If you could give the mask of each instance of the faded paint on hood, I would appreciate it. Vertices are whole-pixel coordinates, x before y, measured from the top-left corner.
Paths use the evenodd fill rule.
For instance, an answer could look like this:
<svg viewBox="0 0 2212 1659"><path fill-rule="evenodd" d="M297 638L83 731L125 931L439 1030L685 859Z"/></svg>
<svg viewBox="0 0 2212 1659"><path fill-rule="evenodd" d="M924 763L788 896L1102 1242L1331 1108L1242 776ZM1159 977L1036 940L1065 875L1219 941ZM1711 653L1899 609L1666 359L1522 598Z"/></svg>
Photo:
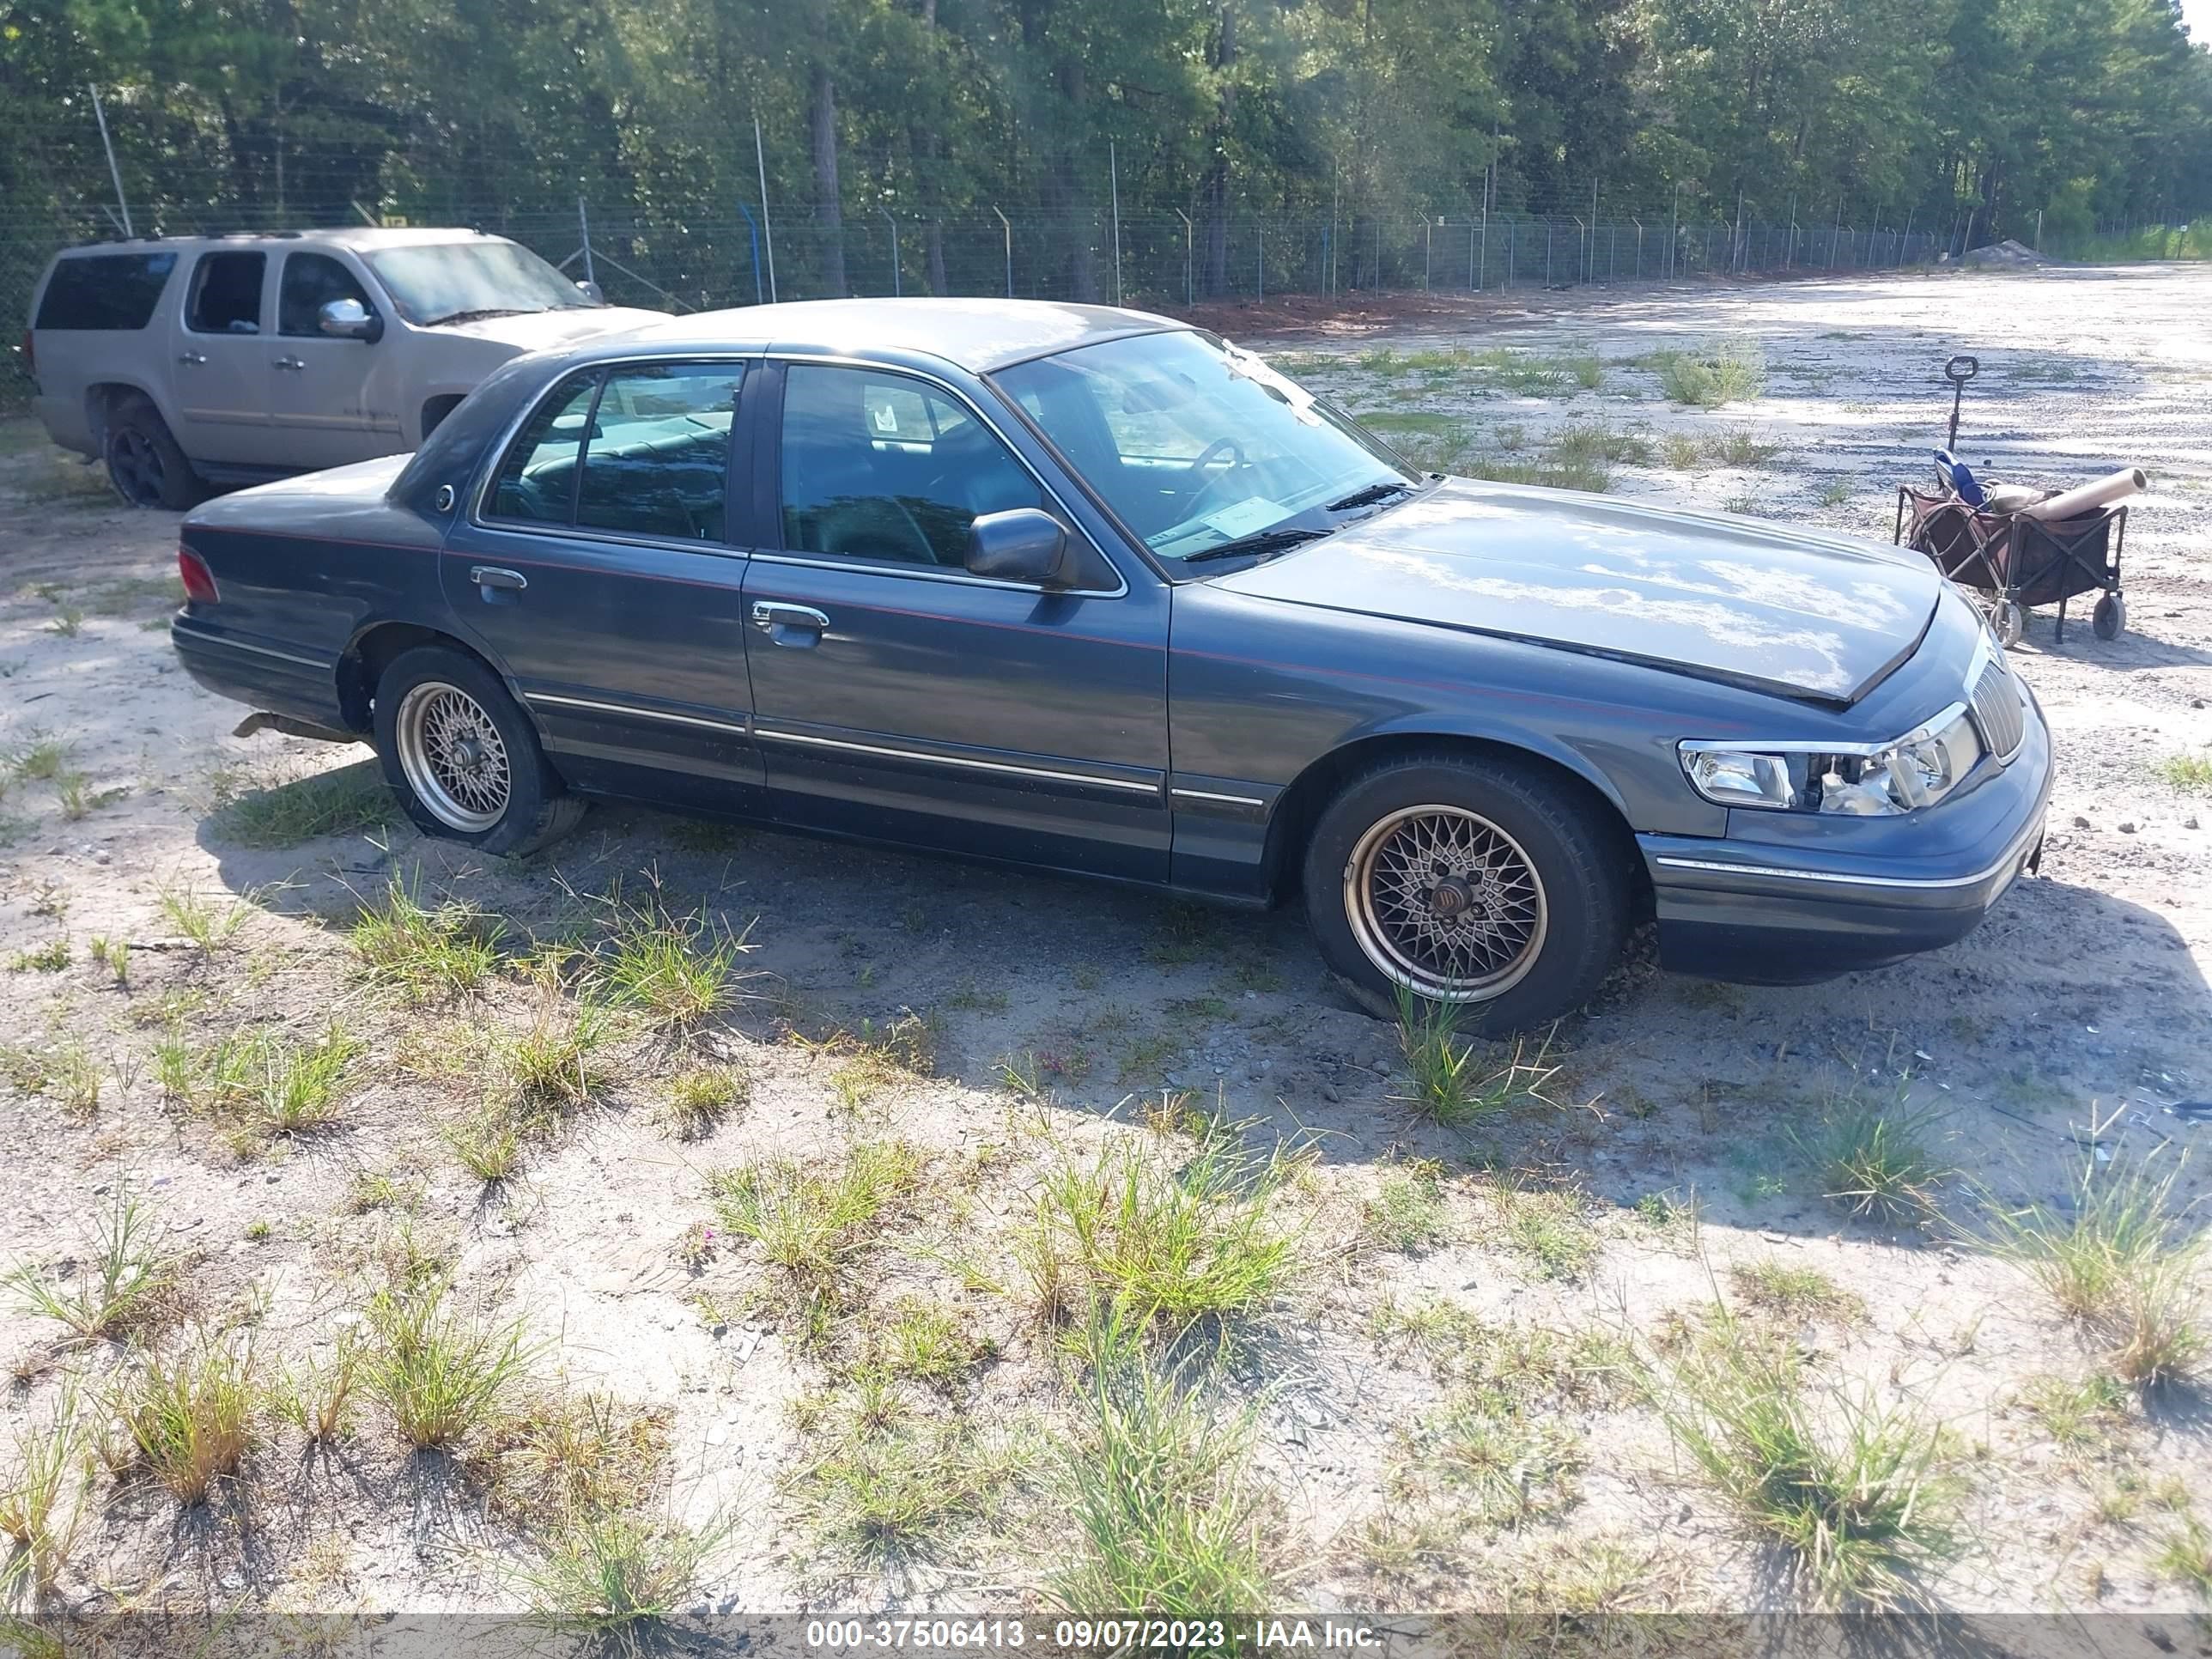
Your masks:
<svg viewBox="0 0 2212 1659"><path fill-rule="evenodd" d="M1650 664L1802 698L1850 703L1863 696L1915 649L1930 619L1943 584L1924 556L1875 544L1724 515L1666 510L1579 494L1455 480L1285 556L1220 579L1221 586L1257 597L1474 630Z"/></svg>
<svg viewBox="0 0 2212 1659"><path fill-rule="evenodd" d="M512 348L517 354L555 348L667 320L664 313L649 310L614 307L575 307L425 327L424 333L492 341Z"/></svg>

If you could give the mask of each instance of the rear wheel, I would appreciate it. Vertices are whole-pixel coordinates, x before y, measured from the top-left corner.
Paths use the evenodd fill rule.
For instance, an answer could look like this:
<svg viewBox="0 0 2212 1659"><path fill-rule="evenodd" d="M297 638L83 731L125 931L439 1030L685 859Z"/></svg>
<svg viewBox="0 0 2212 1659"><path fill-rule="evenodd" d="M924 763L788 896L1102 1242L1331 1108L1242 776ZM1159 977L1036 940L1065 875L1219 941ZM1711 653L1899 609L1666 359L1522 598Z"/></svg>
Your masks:
<svg viewBox="0 0 2212 1659"><path fill-rule="evenodd" d="M1304 884L1309 921L1325 960L1355 1001L1379 1017L1393 1018L1401 993L1466 1009L1466 1029L1495 1034L1545 1022L1587 1002L1616 959L1630 917L1628 870L1617 839L1579 793L1534 767L1506 761L1435 755L1386 763L1348 783L1321 817L1306 854Z"/></svg>
<svg viewBox="0 0 2212 1659"><path fill-rule="evenodd" d="M532 727L496 677L480 661L449 647L425 646L402 653L386 669L374 698L374 732L386 775L413 822L428 835L464 842L493 854L516 856L534 851L566 833L581 815L582 803L567 793L542 753Z"/></svg>
<svg viewBox="0 0 2212 1659"><path fill-rule="evenodd" d="M195 504L203 485L157 411L142 398L132 398L118 405L106 422L103 443L104 459L111 482L121 500L131 507L183 511Z"/></svg>
<svg viewBox="0 0 2212 1659"><path fill-rule="evenodd" d="M2106 594L2098 600L2093 611L2092 623L2094 635L2102 641L2116 640L2125 629L2126 611L2124 597L2116 591Z"/></svg>

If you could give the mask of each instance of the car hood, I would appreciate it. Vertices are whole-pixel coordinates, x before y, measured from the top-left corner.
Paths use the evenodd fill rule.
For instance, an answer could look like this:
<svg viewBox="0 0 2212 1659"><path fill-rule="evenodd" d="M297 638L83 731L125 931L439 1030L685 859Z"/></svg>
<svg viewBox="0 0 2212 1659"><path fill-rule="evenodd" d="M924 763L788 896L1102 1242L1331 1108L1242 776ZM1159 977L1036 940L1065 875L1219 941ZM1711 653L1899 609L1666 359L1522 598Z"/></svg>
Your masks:
<svg viewBox="0 0 2212 1659"><path fill-rule="evenodd" d="M428 325L424 331L436 335L486 340L509 346L518 354L563 346L666 319L664 313L635 307L580 307L478 319L471 322Z"/></svg>
<svg viewBox="0 0 2212 1659"><path fill-rule="evenodd" d="M1567 492L1454 480L1289 555L1218 580L1223 587L1262 598L1474 631L1633 661L1795 697L1846 704L1863 696L1915 650L1942 592L1942 580L1924 556L1869 543L1721 514L1668 510Z"/></svg>

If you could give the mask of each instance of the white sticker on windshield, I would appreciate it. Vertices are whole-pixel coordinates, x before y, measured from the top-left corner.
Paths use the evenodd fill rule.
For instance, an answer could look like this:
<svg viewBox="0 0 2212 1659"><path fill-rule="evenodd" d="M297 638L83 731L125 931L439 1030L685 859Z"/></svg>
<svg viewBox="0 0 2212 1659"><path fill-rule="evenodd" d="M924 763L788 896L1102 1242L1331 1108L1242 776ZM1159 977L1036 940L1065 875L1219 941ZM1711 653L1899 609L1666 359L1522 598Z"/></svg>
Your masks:
<svg viewBox="0 0 2212 1659"><path fill-rule="evenodd" d="M1274 525L1289 515L1290 510L1280 503L1258 496L1253 496L1206 516L1200 522L1231 540Z"/></svg>

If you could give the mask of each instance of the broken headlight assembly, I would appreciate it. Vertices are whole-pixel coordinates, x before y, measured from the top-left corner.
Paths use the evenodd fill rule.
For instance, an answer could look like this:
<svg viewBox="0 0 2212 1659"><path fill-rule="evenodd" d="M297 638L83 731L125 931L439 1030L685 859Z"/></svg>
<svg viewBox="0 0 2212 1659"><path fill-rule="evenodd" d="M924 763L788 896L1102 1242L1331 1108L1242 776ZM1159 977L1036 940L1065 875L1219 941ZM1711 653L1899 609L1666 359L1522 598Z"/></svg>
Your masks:
<svg viewBox="0 0 2212 1659"><path fill-rule="evenodd" d="M1686 741L1678 745L1681 764L1692 787L1706 799L1723 806L1845 816L1894 816L1941 802L1971 771L1984 751L1965 704L1956 704L1899 739L1880 745Z"/></svg>

